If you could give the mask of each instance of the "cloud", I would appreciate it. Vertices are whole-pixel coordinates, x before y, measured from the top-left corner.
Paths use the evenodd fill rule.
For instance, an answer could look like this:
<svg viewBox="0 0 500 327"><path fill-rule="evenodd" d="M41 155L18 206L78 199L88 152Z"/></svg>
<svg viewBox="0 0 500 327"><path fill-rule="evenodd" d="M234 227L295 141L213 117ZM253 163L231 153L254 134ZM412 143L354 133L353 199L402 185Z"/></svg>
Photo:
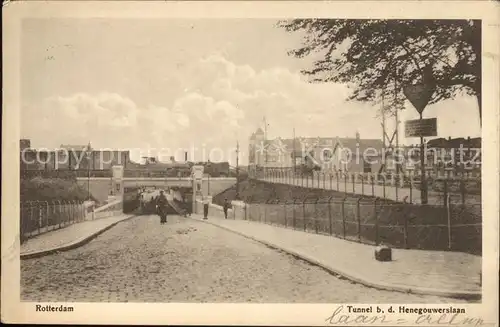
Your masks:
<svg viewBox="0 0 500 327"><path fill-rule="evenodd" d="M377 109L368 104L345 103L348 92L347 86L338 84L312 84L299 74L280 67L258 71L247 65L237 65L218 53L200 59L172 73L166 84L155 89L176 89L161 103L149 103L141 106L124 94L108 93L93 94L81 93L65 96L58 95L48 98L42 103L23 108L22 136L33 139L32 143L40 146L55 147L62 143L86 144L89 140L97 147L132 148L154 148L185 149L195 147L208 150L216 148L225 153L226 159L234 163L234 146L238 137L243 150L240 162L245 163L248 136L260 126L265 115L269 125L269 136L291 137L294 127L298 136L353 136L357 130L365 138L381 138L380 122L376 117ZM207 160L208 154L195 153L189 157L193 160ZM433 109L436 114L439 110Z"/></svg>

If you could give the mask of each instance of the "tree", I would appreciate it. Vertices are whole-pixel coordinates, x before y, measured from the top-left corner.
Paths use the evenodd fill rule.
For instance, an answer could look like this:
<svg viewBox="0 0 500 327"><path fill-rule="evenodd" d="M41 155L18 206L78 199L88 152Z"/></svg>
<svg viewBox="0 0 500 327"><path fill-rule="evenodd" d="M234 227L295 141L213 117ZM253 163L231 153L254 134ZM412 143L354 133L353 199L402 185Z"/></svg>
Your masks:
<svg viewBox="0 0 500 327"><path fill-rule="evenodd" d="M402 108L404 96L400 86L424 81L435 86L435 91L429 103L436 103L446 99L452 99L458 94L468 94L477 98L479 109L479 117L481 122L481 22L476 20L350 20L328 19L299 19L288 21L282 21L277 24L289 32L305 32L302 46L288 53L298 58L319 55L321 59L314 61L313 68L302 72L312 77L311 82L335 82L348 84L353 90L348 100L379 102L382 94L386 97L393 97L397 104L394 108Z"/></svg>

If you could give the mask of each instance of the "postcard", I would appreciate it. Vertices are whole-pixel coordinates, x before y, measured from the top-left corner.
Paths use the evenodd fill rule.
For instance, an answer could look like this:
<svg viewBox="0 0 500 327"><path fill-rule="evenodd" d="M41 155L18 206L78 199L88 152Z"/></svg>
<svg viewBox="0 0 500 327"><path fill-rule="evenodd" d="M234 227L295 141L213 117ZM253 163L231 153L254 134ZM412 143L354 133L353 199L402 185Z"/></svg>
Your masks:
<svg viewBox="0 0 500 327"><path fill-rule="evenodd" d="M3 4L4 91L2 162L2 321L11 323L92 324L383 326L498 326L499 122L499 3L480 1L303 1L197 1L191 2L157 1L10 1Z"/></svg>

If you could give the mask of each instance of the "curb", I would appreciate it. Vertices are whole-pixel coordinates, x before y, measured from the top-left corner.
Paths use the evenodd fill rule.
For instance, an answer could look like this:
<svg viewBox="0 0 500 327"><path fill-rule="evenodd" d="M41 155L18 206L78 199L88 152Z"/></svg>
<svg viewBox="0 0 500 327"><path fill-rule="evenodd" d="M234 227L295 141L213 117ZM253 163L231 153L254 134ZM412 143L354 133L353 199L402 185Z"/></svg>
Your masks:
<svg viewBox="0 0 500 327"><path fill-rule="evenodd" d="M99 235L113 227L119 223L126 221L138 215L133 215L120 220L115 222L107 226L102 229L95 232L90 235L76 241L72 243L49 249L35 252L31 252L23 254L20 254L20 259L24 260L42 257L48 255L60 252L71 250L84 245L88 243Z"/></svg>
<svg viewBox="0 0 500 327"><path fill-rule="evenodd" d="M204 220L193 218L190 219L196 220L216 226L220 228L261 243L272 248L283 251L287 253L324 269L331 273L338 275L357 283L380 290L391 291L413 294L438 296L442 297L455 298L474 300L478 300L482 298L482 292L466 291L459 291L443 289L438 289L410 286L395 284L389 284L381 282L370 281L369 279L335 268L316 259L310 256L272 243L243 233L224 226L219 225L208 220Z"/></svg>

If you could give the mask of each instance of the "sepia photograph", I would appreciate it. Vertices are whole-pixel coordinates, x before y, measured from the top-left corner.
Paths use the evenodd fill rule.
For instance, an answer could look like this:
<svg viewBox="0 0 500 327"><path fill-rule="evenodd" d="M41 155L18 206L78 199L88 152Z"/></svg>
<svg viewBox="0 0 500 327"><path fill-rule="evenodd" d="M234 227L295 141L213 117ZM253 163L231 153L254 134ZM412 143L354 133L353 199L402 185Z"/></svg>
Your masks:
<svg viewBox="0 0 500 327"><path fill-rule="evenodd" d="M468 316L467 305L484 305L485 247L497 252L491 263L498 268L498 245L485 245L485 198L496 196L492 187L484 196L485 168L482 149L498 140L485 141L483 127L493 123L498 104L486 104L484 84L484 25L481 19L380 18L290 17L97 17L24 17L18 21L18 122L15 151L19 185L16 206L18 221L19 299L38 314L69 315L80 303L235 304L341 304L315 323L351 325L384 322L388 313L366 303L389 305L394 317L415 313L420 325L453 324L472 326L487 325L486 317ZM442 311L426 311L427 305L438 305ZM390 322L401 324L415 322L398 319ZM364 320L353 320L361 313Z"/></svg>

